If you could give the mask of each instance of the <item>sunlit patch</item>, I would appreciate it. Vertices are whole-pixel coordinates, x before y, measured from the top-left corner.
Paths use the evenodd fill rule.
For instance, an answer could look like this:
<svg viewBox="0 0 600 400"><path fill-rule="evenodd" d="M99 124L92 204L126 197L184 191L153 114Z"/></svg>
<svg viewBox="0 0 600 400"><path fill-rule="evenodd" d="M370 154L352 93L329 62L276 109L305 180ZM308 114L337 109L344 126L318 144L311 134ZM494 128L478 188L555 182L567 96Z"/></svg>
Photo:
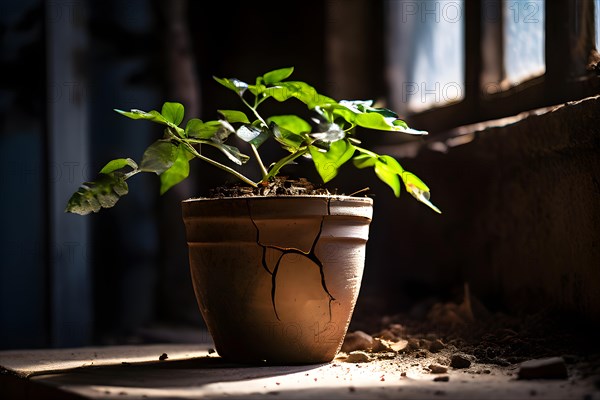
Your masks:
<svg viewBox="0 0 600 400"><path fill-rule="evenodd" d="M409 193L419 201L425 204L429 207L436 212L441 214L441 210L433 204L430 200L430 192L419 188L413 184L409 183L410 184L406 184L406 188Z"/></svg>

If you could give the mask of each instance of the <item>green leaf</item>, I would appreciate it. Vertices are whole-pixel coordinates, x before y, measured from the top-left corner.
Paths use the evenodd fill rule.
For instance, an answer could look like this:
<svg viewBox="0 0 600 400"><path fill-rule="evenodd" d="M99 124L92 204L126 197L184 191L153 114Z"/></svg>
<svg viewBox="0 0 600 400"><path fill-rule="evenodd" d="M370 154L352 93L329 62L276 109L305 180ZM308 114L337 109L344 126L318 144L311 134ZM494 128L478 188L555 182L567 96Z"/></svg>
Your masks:
<svg viewBox="0 0 600 400"><path fill-rule="evenodd" d="M236 123L240 122L243 123L250 124L250 122L246 114L240 111L234 110L218 110L218 111L228 122L232 123Z"/></svg>
<svg viewBox="0 0 600 400"><path fill-rule="evenodd" d="M230 135L230 134L235 132L235 130L231 124L225 120L219 120L218 123L219 123L219 127L213 137L211 137L211 141L218 143L222 143L227 140L227 139Z"/></svg>
<svg viewBox="0 0 600 400"><path fill-rule="evenodd" d="M282 127L279 127L276 123L272 122L271 127L275 140L282 144L285 149L291 152L295 152L302 145L306 138L305 137L292 132Z"/></svg>
<svg viewBox="0 0 600 400"><path fill-rule="evenodd" d="M272 116L268 118L267 122L273 122L280 127L285 129L293 133L300 135L311 132L312 128L310 124L303 119L295 115L281 115L277 116Z"/></svg>
<svg viewBox="0 0 600 400"><path fill-rule="evenodd" d="M202 139L208 139L214 136L221 127L221 123L218 121L212 121L202 122L201 120L194 118L195 119L190 119L186 125L185 132L190 137Z"/></svg>
<svg viewBox="0 0 600 400"><path fill-rule="evenodd" d="M147 172L153 172L159 175L171 167L177 158L177 146L166 140L158 140L148 147L144 153L142 159L140 170Z"/></svg>
<svg viewBox="0 0 600 400"><path fill-rule="evenodd" d="M429 192L429 188L422 180L412 173L407 171L402 171L401 177L406 187L407 191L409 191L417 189L425 192Z"/></svg>
<svg viewBox="0 0 600 400"><path fill-rule="evenodd" d="M177 151L177 156L172 166L160 175L160 193L161 195L168 191L172 187L187 178L189 174L189 159L192 155L185 149L184 145L179 145Z"/></svg>
<svg viewBox="0 0 600 400"><path fill-rule="evenodd" d="M238 89L233 82L229 79L220 78L213 76L213 79L225 87L237 93L238 91Z"/></svg>
<svg viewBox="0 0 600 400"><path fill-rule="evenodd" d="M356 124L365 128L374 129L378 130L391 131L396 129L390 121L389 123L384 116L378 113L363 113L361 114L357 114L354 121Z"/></svg>
<svg viewBox="0 0 600 400"><path fill-rule="evenodd" d="M364 113L376 113L380 114L384 117L394 119L398 117L396 113L388 109L384 108L378 108L372 107L374 101L370 100L342 100L338 103L351 110L357 114Z"/></svg>
<svg viewBox="0 0 600 400"><path fill-rule="evenodd" d="M365 107L364 110L366 112L377 113L381 115L386 118L395 118L395 119L399 116L393 111L385 108L381 108Z"/></svg>
<svg viewBox="0 0 600 400"><path fill-rule="evenodd" d="M235 92L240 96L242 96L245 91L248 87L249 85L246 83L242 81L235 79L230 79L218 78L213 76L214 79L219 83L229 89Z"/></svg>
<svg viewBox="0 0 600 400"><path fill-rule="evenodd" d="M287 67L289 68L284 68L271 71L263 75L263 82L267 85L277 83L282 81L286 79L293 73L294 69L293 67Z"/></svg>
<svg viewBox="0 0 600 400"><path fill-rule="evenodd" d="M405 121L404 121L400 119L397 119L393 121L393 125L397 127L403 128L404 129L408 129L408 126Z"/></svg>
<svg viewBox="0 0 600 400"><path fill-rule="evenodd" d="M333 114L339 116L340 116L346 121L351 124L355 123L356 116L357 114L348 108L341 105L335 105L332 109Z"/></svg>
<svg viewBox="0 0 600 400"><path fill-rule="evenodd" d="M309 146L309 150L317 171L325 183L334 178L338 173L338 169L354 155L355 147L346 140L340 140L330 144L328 152L323 152L314 146Z"/></svg>
<svg viewBox="0 0 600 400"><path fill-rule="evenodd" d="M182 122L184 115L184 107L182 104L174 102L164 102L161 113L167 121L177 126Z"/></svg>
<svg viewBox="0 0 600 400"><path fill-rule="evenodd" d="M425 204L429 207L436 212L441 214L441 210L432 203L430 201L430 192L428 187L422 180L412 173L407 171L404 171L401 176L402 179L408 192L419 201Z"/></svg>
<svg viewBox="0 0 600 400"><path fill-rule="evenodd" d="M338 124L333 123L331 124L327 124L326 127L327 129L323 132L316 132L309 135L318 140L326 143L330 143L338 141L342 139L346 136L346 132L340 128ZM324 123L319 126L323 128Z"/></svg>
<svg viewBox="0 0 600 400"><path fill-rule="evenodd" d="M270 96L274 98L279 102L283 102L293 97L293 92L288 89L288 88L281 86L276 86L274 87L270 87L265 90L264 93L266 96Z"/></svg>
<svg viewBox="0 0 600 400"><path fill-rule="evenodd" d="M358 113L361 112L365 112L366 109L372 108L373 102L372 100L340 100L339 104L343 105L353 110Z"/></svg>
<svg viewBox="0 0 600 400"><path fill-rule="evenodd" d="M397 121L402 121L397 123L395 131L412 135L419 136L428 135L427 131L418 130L414 129L408 127L404 121L399 120L395 120L394 123L395 125Z"/></svg>
<svg viewBox="0 0 600 400"><path fill-rule="evenodd" d="M129 112L116 109L113 110L131 119L143 119L148 120L166 125L167 125L166 119L157 111L153 110L149 112L141 111L143 110L133 109Z"/></svg>
<svg viewBox="0 0 600 400"><path fill-rule="evenodd" d="M203 121L197 118L193 118L187 121L184 131L187 136L193 136L192 133L196 133L204 124Z"/></svg>
<svg viewBox="0 0 600 400"><path fill-rule="evenodd" d="M326 96L324 96L318 93L315 88L304 82L298 81L292 81L288 82L280 82L277 86L268 88L265 92L267 95L272 96L278 101L282 102L294 97L306 104L309 109L313 109L317 106L336 104L338 103L336 101Z"/></svg>
<svg viewBox="0 0 600 400"><path fill-rule="evenodd" d="M421 131L409 128L403 120L397 119L397 114L390 110L383 108L374 108L370 106L371 101L348 101L342 100L337 104L330 108L332 113L345 119L347 122L361 126L365 128L387 131L392 131L405 133L413 135L427 135L427 131Z"/></svg>
<svg viewBox="0 0 600 400"><path fill-rule="evenodd" d="M400 196L400 188L401 190L400 182L400 178L396 171L391 167L383 161L379 159L375 162L374 170L377 176L393 190L395 196L398 197Z"/></svg>
<svg viewBox="0 0 600 400"><path fill-rule="evenodd" d="M243 140L256 146L257 148L263 143L270 137L270 131L263 129L250 125L243 125L236 130L236 135Z"/></svg>
<svg viewBox="0 0 600 400"><path fill-rule="evenodd" d="M102 208L109 208L114 206L120 198L128 193L128 186L122 173L115 172L107 174L100 174L96 181L84 183L71 197L68 202L65 211L81 215L85 215L92 212L97 213Z"/></svg>
<svg viewBox="0 0 600 400"><path fill-rule="evenodd" d="M208 142L204 143L217 148L222 152L233 162L239 165L241 165L249 160L250 157L240 152L239 149L233 146L227 145L220 143L208 141Z"/></svg>
<svg viewBox="0 0 600 400"><path fill-rule="evenodd" d="M258 83L259 78L257 78L257 84L255 85L248 85L248 89L254 96L258 96L264 93L267 88L265 85Z"/></svg>
<svg viewBox="0 0 600 400"><path fill-rule="evenodd" d="M395 158L392 157L387 155L381 155L378 157L378 161L381 162L385 163L393 172L400 175L404 173L405 172L404 170Z"/></svg>
<svg viewBox="0 0 600 400"><path fill-rule="evenodd" d="M337 115L341 116L347 121L361 126L366 128L379 130L400 132L415 135L427 135L427 131L422 131L409 128L405 121L397 118L397 114L390 110L383 108L375 108L368 106L369 102L359 101L346 101L342 100L338 106L332 108L332 112Z"/></svg>
<svg viewBox="0 0 600 400"><path fill-rule="evenodd" d="M112 160L105 165L100 172L102 174L108 174L115 171L125 167L125 166L129 166L134 170L138 168L137 163L130 158L120 158Z"/></svg>
<svg viewBox="0 0 600 400"><path fill-rule="evenodd" d="M353 158L353 162L354 164L357 168L361 169L369 167L374 167L377 161L377 158L378 157L363 153Z"/></svg>

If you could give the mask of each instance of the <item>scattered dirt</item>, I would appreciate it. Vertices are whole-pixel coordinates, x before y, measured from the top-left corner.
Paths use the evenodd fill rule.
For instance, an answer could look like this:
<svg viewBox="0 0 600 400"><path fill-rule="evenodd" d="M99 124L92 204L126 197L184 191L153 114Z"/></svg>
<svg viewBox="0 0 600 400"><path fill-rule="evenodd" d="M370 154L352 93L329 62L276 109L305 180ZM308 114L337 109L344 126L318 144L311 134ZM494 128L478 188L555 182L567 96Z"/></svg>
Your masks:
<svg viewBox="0 0 600 400"><path fill-rule="evenodd" d="M265 185L261 185L256 188L237 182L218 187L210 190L209 197L212 198L244 197L261 196L285 196L308 195L330 195L329 190L312 183L305 178L293 179L283 176L278 176Z"/></svg>
<svg viewBox="0 0 600 400"><path fill-rule="evenodd" d="M395 365L404 372L417 373L443 374L447 371L461 371L474 377L483 374L500 374L516 377L533 376L537 379L580 379L597 376L600 385L600 349L595 330L577 325L577 321L560 318L554 313L541 312L537 315L517 316L489 312L478 300L470 295L466 285L462 303L433 303L419 319L407 313L385 316L377 321L371 321L372 329L363 328L373 338L372 342L368 340L368 335L363 332L359 334L361 341L356 341L356 333L349 333L355 351L362 351L369 355L371 360L393 360ZM364 348L357 348L357 343L362 343Z"/></svg>

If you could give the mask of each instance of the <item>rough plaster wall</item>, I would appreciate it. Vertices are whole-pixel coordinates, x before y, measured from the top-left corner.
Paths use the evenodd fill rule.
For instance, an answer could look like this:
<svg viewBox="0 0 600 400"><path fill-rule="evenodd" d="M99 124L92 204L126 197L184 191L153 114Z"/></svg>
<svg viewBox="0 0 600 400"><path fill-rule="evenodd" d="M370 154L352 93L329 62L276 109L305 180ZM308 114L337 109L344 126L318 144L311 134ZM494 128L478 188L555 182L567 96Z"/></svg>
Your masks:
<svg viewBox="0 0 600 400"><path fill-rule="evenodd" d="M382 195L376 197L374 222L369 246L364 289L366 293L385 293L388 306L408 301L406 292L420 288L440 293L469 281L473 293L489 305L502 309L529 312L544 308L575 312L600 322L600 97L561 107L547 114L529 117L515 124L478 131L471 142L450 149L445 153L423 149L416 158L403 160L403 165L423 178L432 190L432 200L444 210L443 216L434 215L406 196L398 200Z"/></svg>
<svg viewBox="0 0 600 400"><path fill-rule="evenodd" d="M489 272L479 270L468 273L483 287L489 285L500 293L509 306L520 307L524 305L533 308L547 305L581 313L600 320L600 151L600 101L595 99L561 108L547 115L532 117L514 125L485 132L473 150L496 156L497 169L495 179L490 182L488 203L476 213L482 217L475 226L474 232L489 249Z"/></svg>

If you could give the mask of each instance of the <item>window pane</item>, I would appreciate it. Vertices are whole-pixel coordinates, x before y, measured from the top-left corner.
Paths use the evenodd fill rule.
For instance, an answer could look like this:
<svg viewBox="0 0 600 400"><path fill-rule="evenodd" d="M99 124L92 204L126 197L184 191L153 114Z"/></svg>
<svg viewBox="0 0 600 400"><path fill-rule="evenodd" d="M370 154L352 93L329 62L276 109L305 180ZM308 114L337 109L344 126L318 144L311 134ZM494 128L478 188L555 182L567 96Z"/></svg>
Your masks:
<svg viewBox="0 0 600 400"><path fill-rule="evenodd" d="M506 78L511 85L517 84L533 77L542 75L545 71L545 64L544 45L545 41L544 20L545 0L504 0L504 57Z"/></svg>
<svg viewBox="0 0 600 400"><path fill-rule="evenodd" d="M596 49L600 51L600 0L595 0L595 18L596 24L595 22L596 42Z"/></svg>
<svg viewBox="0 0 600 400"><path fill-rule="evenodd" d="M436 106L458 101L464 97L464 1L438 0L422 0L418 1L398 0L386 0L388 24L387 34L388 74L391 90L391 107L404 113L420 111Z"/></svg>

